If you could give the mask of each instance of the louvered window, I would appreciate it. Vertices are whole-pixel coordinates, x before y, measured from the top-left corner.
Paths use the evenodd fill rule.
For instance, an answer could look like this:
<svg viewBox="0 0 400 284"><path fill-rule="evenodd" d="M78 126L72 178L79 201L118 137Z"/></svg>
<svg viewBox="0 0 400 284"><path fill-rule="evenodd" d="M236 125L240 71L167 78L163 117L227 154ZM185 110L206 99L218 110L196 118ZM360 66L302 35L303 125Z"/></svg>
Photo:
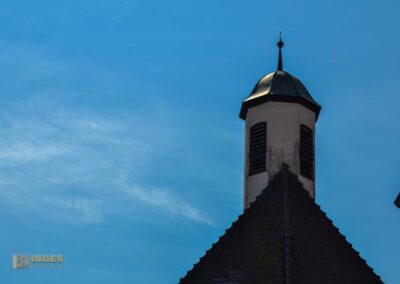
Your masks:
<svg viewBox="0 0 400 284"><path fill-rule="evenodd" d="M257 174L261 172L266 171L266 134L267 136L266 129L266 122L261 122L251 127L250 132L250 136L249 159L249 169L248 174L251 175Z"/></svg>
<svg viewBox="0 0 400 284"><path fill-rule="evenodd" d="M305 125L301 125L300 130L300 174L305 177L312 180L314 179L314 146L313 131Z"/></svg>

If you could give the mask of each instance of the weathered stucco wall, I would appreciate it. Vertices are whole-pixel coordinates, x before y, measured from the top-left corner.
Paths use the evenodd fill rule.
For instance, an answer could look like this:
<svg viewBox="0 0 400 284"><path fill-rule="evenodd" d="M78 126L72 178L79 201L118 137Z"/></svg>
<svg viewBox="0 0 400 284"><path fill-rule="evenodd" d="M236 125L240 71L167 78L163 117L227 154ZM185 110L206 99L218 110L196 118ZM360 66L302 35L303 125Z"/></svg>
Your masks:
<svg viewBox="0 0 400 284"><path fill-rule="evenodd" d="M290 171L297 175L300 182L302 182L305 188L309 193L311 197L315 198L315 185L314 181L303 177L299 174L299 155L300 133L300 125L307 125L314 133L314 141L315 139L315 113L299 104L294 103L276 102L268 102L248 109L245 125L245 150L244 207L247 208L268 184L270 178L279 171L283 163L289 165ZM267 148L266 157L267 171L256 175L248 176L248 167L249 141L250 128L260 122L267 122Z"/></svg>

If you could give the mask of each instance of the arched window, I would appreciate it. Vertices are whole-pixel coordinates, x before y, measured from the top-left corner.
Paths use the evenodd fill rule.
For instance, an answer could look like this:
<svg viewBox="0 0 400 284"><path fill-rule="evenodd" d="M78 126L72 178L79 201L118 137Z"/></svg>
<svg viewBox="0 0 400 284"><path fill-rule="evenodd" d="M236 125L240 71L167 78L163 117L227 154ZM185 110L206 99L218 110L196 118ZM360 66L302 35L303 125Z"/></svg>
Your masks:
<svg viewBox="0 0 400 284"><path fill-rule="evenodd" d="M251 127L250 131L249 164L249 168L248 175L254 175L264 171L266 171L266 155L267 127L266 129L267 124L265 122L261 122Z"/></svg>
<svg viewBox="0 0 400 284"><path fill-rule="evenodd" d="M305 125L300 125L300 152L299 156L300 160L300 174L305 177L312 180L314 179L314 142L313 131Z"/></svg>

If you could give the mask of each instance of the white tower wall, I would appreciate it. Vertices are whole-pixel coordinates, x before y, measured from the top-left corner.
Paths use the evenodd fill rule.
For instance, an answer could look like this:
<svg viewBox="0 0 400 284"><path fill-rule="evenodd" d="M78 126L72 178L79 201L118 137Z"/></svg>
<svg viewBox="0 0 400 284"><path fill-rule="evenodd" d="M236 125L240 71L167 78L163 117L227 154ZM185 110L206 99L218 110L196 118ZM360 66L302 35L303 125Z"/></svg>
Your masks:
<svg viewBox="0 0 400 284"><path fill-rule="evenodd" d="M283 163L287 164L292 172L298 175L299 181L303 183L304 187L309 193L312 198L315 198L315 181L300 175L299 159L300 137L300 126L305 125L313 131L315 140L315 130L316 114L307 108L297 103L277 102L270 101L265 103L249 108L247 114L245 124L245 162L244 195L244 207L248 208L255 199L268 185L270 178L279 171ZM250 127L260 122L267 122L267 140L266 163L266 171L264 172L249 176L248 174L249 166ZM314 161L314 172L313 176L315 177L315 158Z"/></svg>

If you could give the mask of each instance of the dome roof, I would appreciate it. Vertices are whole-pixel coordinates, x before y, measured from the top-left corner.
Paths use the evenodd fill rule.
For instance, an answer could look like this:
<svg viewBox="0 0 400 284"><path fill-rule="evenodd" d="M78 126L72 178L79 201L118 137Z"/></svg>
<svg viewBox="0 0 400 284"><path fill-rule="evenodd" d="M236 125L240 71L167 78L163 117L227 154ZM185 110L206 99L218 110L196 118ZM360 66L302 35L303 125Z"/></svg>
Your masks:
<svg viewBox="0 0 400 284"><path fill-rule="evenodd" d="M277 71L268 74L260 79L257 83L250 95L245 101L251 100L257 97L270 94L277 95L300 96L313 103L317 104L313 99L308 91L305 87L300 80L288 73L283 71Z"/></svg>
<svg viewBox="0 0 400 284"><path fill-rule="evenodd" d="M259 80L248 98L243 101L239 117L243 119L246 119L248 108L270 101L274 101L298 103L313 111L316 115L317 120L321 107L311 96L301 81L287 72L283 71L282 48L284 44L280 36L279 42L276 44L279 48L278 64L277 71L266 75Z"/></svg>
<svg viewBox="0 0 400 284"><path fill-rule="evenodd" d="M267 74L259 80L248 98L243 101L240 117L245 120L248 108L269 101L295 102L301 104L306 107L315 112L317 117L321 108L318 104L312 97L301 81L287 72L279 70L278 71Z"/></svg>

